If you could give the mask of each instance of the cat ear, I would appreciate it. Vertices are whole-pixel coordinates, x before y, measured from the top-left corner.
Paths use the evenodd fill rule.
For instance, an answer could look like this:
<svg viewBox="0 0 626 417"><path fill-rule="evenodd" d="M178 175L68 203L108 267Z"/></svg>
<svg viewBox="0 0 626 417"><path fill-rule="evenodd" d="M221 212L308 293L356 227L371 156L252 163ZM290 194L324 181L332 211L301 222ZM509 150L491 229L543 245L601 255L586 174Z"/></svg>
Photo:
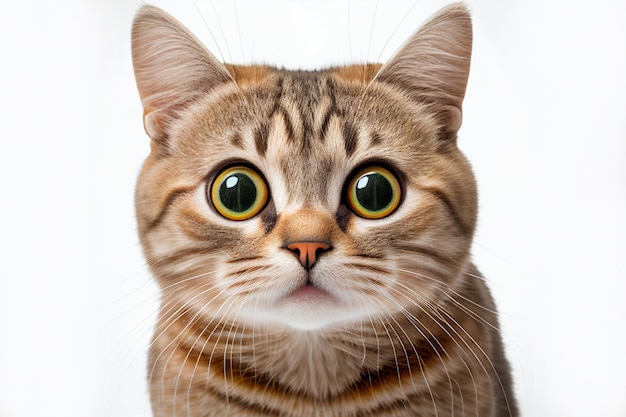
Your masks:
<svg viewBox="0 0 626 417"><path fill-rule="evenodd" d="M394 85L405 91L411 99L431 105L443 127L445 136L456 133L462 122L462 105L469 73L472 42L472 28L470 15L462 3L456 3L442 9L436 14L402 46L398 52L384 65L376 76L376 80Z"/></svg>
<svg viewBox="0 0 626 417"><path fill-rule="evenodd" d="M136 81L144 110L144 127L148 135L159 144L165 142L170 124L179 117L181 110L216 87L228 82L234 82L229 72L184 26L173 17L156 7L145 5L138 12L132 25L132 56Z"/></svg>

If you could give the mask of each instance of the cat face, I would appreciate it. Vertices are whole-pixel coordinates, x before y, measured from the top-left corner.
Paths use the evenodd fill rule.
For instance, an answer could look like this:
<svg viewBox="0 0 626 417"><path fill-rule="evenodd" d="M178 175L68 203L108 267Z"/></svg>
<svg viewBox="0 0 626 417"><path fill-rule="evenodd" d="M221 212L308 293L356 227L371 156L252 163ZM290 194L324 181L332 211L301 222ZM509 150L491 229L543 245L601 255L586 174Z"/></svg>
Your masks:
<svg viewBox="0 0 626 417"><path fill-rule="evenodd" d="M185 310L197 317L310 330L369 319L436 304L438 295L467 264L476 215L476 192L471 170L455 144L469 61L467 28L435 19L411 39L388 64L357 66L311 72L294 72L265 67L226 66L217 62L181 25L154 9L152 16L136 23L133 53L138 84L144 105L146 131L152 138L152 152L145 164L137 185L137 214L140 236L148 262L160 285L170 312Z"/></svg>

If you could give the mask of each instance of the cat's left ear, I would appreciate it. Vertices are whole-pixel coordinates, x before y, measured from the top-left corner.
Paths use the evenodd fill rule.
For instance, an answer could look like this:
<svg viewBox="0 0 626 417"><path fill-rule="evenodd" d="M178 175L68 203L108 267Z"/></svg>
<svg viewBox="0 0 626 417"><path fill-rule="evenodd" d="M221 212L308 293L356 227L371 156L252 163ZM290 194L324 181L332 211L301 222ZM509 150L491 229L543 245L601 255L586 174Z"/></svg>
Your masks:
<svg viewBox="0 0 626 417"><path fill-rule="evenodd" d="M227 69L177 20L157 7L145 5L138 12L132 25L132 56L136 81L144 109L144 126L147 134L158 144L166 143L169 128L175 120L180 117L181 111L198 99L220 85L234 81Z"/></svg>
<svg viewBox="0 0 626 417"><path fill-rule="evenodd" d="M430 105L442 127L444 136L454 136L462 123L462 103L465 93L469 73L472 44L472 27L470 14L462 3L456 3L442 9L405 43L395 55L384 65L376 76L374 80L391 84L405 91L412 100Z"/></svg>

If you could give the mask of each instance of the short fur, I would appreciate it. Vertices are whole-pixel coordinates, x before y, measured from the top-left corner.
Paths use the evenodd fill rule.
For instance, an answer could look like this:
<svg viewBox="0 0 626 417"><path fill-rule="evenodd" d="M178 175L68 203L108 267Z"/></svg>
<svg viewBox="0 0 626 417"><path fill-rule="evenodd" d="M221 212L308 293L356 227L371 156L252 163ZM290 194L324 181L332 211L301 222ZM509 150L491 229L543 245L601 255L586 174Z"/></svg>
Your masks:
<svg viewBox="0 0 626 417"><path fill-rule="evenodd" d="M472 33L470 16L463 5L456 4L443 9L426 24L385 65L367 64L313 71L288 71L266 66L221 65L178 21L155 7L143 6L137 14L132 31L132 51L137 84L143 105L145 130L152 139L152 150L138 180L136 199L138 228L147 261L162 290L162 306L150 351L149 378L154 416L266 416L448 416L513 417L518 415L499 331L495 306L483 279L471 262L470 252L477 214L477 193L470 165L455 145L470 64ZM218 171L231 162L243 162L259 169L270 187L270 203L256 216L243 222L222 218L207 199L206 190ZM371 221L357 216L346 206L342 191L352 171L374 161L389 167L400 177L404 197L398 209L387 217ZM326 241L331 246L308 271L286 245L303 241ZM308 282L330 294L330 298L294 299L291 295Z"/></svg>

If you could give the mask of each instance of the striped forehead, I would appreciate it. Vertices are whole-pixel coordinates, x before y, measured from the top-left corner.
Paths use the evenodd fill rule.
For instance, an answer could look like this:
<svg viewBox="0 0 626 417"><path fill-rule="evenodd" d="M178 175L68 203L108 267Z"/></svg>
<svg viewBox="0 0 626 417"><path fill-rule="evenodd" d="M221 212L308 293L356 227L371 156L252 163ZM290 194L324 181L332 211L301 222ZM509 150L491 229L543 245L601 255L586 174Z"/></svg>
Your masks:
<svg viewBox="0 0 626 417"><path fill-rule="evenodd" d="M363 133L349 115L346 106L349 96L342 95L340 103L336 95L336 83L330 76L322 74L316 75L309 73L293 73L277 77L273 94L261 104L264 117L253 133L255 147L258 154L264 160L269 181L280 182L280 188L284 195L275 197L278 205L309 204L316 205L320 204L332 208L338 205L344 178L361 140Z"/></svg>

